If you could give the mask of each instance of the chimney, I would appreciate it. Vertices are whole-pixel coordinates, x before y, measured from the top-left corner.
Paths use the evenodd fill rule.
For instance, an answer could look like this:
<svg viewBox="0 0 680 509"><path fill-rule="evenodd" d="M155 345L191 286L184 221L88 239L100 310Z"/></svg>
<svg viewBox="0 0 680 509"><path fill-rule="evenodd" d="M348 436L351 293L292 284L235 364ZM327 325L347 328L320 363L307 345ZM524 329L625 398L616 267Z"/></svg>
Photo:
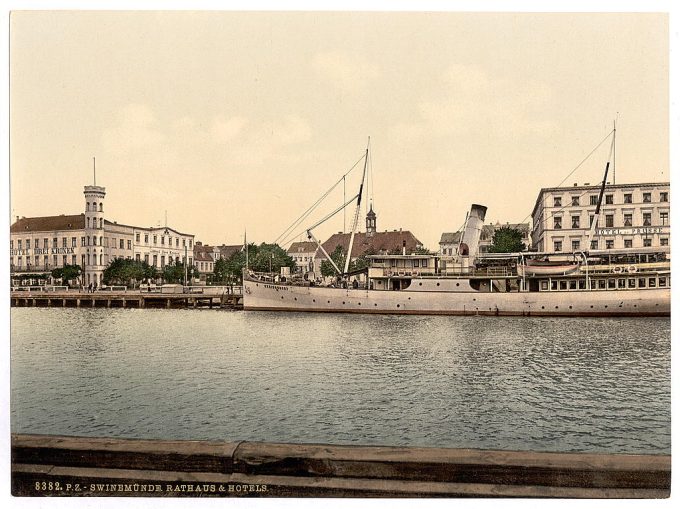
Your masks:
<svg viewBox="0 0 680 509"><path fill-rule="evenodd" d="M406 255L406 242L404 239L402 242L402 255Z"/></svg>
<svg viewBox="0 0 680 509"><path fill-rule="evenodd" d="M460 253L464 256L470 256L473 260L476 255L478 250L479 241L487 209L484 205L473 204L470 211L460 247Z"/></svg>

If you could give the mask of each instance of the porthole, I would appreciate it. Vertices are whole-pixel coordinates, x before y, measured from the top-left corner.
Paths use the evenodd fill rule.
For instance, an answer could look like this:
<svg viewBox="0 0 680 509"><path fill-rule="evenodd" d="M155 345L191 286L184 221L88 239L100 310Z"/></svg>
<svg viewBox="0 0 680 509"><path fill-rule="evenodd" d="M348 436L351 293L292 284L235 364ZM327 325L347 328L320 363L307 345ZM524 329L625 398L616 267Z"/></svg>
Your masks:
<svg viewBox="0 0 680 509"><path fill-rule="evenodd" d="M345 302L345 301L343 301L342 303L344 306Z"/></svg>
<svg viewBox="0 0 680 509"><path fill-rule="evenodd" d="M326 301L328 302L329 305L331 301L330 300Z"/></svg>
<svg viewBox="0 0 680 509"><path fill-rule="evenodd" d="M361 302L358 302L359 307L361 304Z"/></svg>
<svg viewBox="0 0 680 509"><path fill-rule="evenodd" d="M460 283L456 283L456 286L459 287L460 285Z"/></svg>
<svg viewBox="0 0 680 509"><path fill-rule="evenodd" d="M400 304L397 304L397 308L401 307L400 306Z"/></svg>
<svg viewBox="0 0 680 509"><path fill-rule="evenodd" d="M591 305L590 307L592 310L593 306L593 305Z"/></svg>
<svg viewBox="0 0 680 509"><path fill-rule="evenodd" d="M604 307L605 309L609 307L607 305L606 304Z"/></svg>
<svg viewBox="0 0 680 509"><path fill-rule="evenodd" d="M439 281L436 285L436 286L440 286L440 285Z"/></svg>
<svg viewBox="0 0 680 509"><path fill-rule="evenodd" d="M297 301L297 298L295 296L294 300Z"/></svg>
<svg viewBox="0 0 680 509"><path fill-rule="evenodd" d="M373 303L375 304L373 305L377 307L377 303Z"/></svg>
<svg viewBox="0 0 680 509"><path fill-rule="evenodd" d="M314 302L316 302L314 298L313 301Z"/></svg>
<svg viewBox="0 0 680 509"><path fill-rule="evenodd" d="M284 299L283 295L282 297L281 295L281 299Z"/></svg>
<svg viewBox="0 0 680 509"><path fill-rule="evenodd" d="M572 309L572 307L570 304L569 309Z"/></svg>
<svg viewBox="0 0 680 509"><path fill-rule="evenodd" d="M545 306L541 306L541 309L545 309Z"/></svg>
<svg viewBox="0 0 680 509"><path fill-rule="evenodd" d="M422 282L421 283L420 281L419 286L422 286Z"/></svg>
<svg viewBox="0 0 680 509"><path fill-rule="evenodd" d="M559 309L559 306L555 306L555 309Z"/></svg>

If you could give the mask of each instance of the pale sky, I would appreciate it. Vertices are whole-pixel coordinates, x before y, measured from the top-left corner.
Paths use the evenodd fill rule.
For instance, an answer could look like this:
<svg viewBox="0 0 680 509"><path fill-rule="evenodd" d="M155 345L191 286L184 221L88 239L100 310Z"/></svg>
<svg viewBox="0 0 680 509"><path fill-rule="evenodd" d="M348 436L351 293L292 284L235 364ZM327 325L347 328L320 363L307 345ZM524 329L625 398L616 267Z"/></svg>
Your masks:
<svg viewBox="0 0 680 509"><path fill-rule="evenodd" d="M616 182L669 181L668 17L664 14L329 13L143 12L62 12L12 12L10 27L10 156L12 217L79 213L84 210L83 185L92 183L92 156L97 158L97 184L106 186L106 218L127 224L149 226L164 222L167 209L168 225L210 244L242 244L244 228L251 242L273 241L361 156L371 136L373 196L379 230L401 228L410 230L431 249L436 250L441 233L459 229L472 202L488 206L487 221L520 222L530 214L540 188L555 186L607 135L617 117ZM601 181L609 148L608 142L564 184ZM298 228L299 232L342 203L342 185L323 209ZM344 228L341 214L315 231L321 240ZM347 196L356 193L358 168L347 182Z"/></svg>

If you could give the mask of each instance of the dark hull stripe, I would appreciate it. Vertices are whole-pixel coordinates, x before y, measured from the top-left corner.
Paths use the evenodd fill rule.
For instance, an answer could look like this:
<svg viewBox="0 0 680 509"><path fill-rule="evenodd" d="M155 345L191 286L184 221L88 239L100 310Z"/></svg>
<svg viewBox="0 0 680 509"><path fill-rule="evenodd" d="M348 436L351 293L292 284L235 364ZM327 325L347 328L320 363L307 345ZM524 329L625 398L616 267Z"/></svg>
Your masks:
<svg viewBox="0 0 680 509"><path fill-rule="evenodd" d="M286 307L244 306L244 310L251 311L274 311L297 312L330 313L378 314L400 315L434 315L457 316L474 316L478 315L489 316L524 316L528 317L545 316L595 317L669 317L671 312L618 312L614 311L600 312L563 312L541 311L532 312L494 311L453 311L425 310L382 310L360 309L320 309Z"/></svg>

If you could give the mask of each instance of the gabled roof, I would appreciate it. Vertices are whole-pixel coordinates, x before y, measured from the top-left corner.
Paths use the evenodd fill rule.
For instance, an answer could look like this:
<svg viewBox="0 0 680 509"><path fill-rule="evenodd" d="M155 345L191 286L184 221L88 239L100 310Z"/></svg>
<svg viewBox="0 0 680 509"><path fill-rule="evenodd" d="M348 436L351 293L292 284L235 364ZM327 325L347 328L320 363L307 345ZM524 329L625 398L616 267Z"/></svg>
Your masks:
<svg viewBox="0 0 680 509"><path fill-rule="evenodd" d="M405 241L406 253L414 253L417 248L423 248L422 243L409 231L401 231L376 232L371 235L364 233L356 233L352 250L351 258L356 258L368 252L372 252L378 254L385 254L396 251L401 252ZM346 252L349 246L350 234L337 233L331 236L327 241L323 243L323 247L330 255L339 245Z"/></svg>
<svg viewBox="0 0 680 509"><path fill-rule="evenodd" d="M308 242L293 242L286 252L290 255L300 253L315 253L319 246L314 242Z"/></svg>
<svg viewBox="0 0 680 509"><path fill-rule="evenodd" d="M76 215L64 215L26 218L22 218L15 222L10 228L10 233L33 232L46 232L58 230L81 230L85 228L85 217L83 213Z"/></svg>
<svg viewBox="0 0 680 509"><path fill-rule="evenodd" d="M217 247L220 252L220 256L225 259L227 259L234 255L234 254L243 250L243 245L222 245Z"/></svg>

